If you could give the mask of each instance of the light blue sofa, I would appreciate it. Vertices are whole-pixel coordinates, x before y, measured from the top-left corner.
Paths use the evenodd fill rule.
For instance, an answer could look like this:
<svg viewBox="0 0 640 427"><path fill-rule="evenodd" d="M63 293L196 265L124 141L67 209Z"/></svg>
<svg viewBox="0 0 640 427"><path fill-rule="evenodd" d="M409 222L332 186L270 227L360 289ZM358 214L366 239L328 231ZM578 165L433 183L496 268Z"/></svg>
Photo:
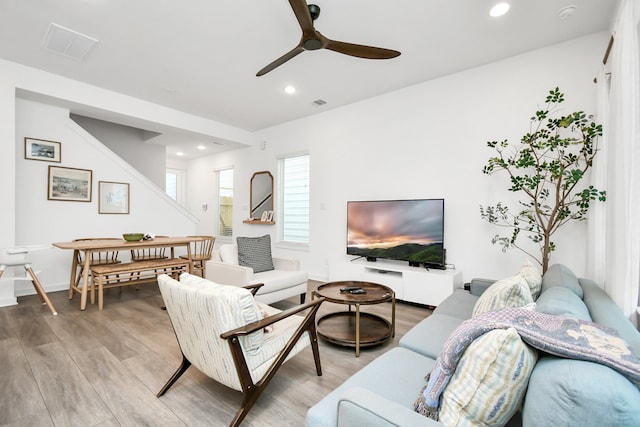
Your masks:
<svg viewBox="0 0 640 427"><path fill-rule="evenodd" d="M470 318L477 299L492 282L475 278L471 283L470 290L458 289L435 309L432 315L420 322L401 338L399 346L384 353L362 369L308 410L305 425L309 427L362 426L444 426L413 411L413 403L426 382L424 376L430 372L443 345L452 331L466 319ZM601 427L640 427L640 389L626 378L608 367L590 362L559 358L541 353L531 376L521 411L511 419L508 426ZM591 280L578 278L565 266L557 264L550 267L542 279L542 291L536 302L536 310L550 314L586 319L617 329L620 336L625 339L635 354L640 356L640 334L610 298Z"/></svg>

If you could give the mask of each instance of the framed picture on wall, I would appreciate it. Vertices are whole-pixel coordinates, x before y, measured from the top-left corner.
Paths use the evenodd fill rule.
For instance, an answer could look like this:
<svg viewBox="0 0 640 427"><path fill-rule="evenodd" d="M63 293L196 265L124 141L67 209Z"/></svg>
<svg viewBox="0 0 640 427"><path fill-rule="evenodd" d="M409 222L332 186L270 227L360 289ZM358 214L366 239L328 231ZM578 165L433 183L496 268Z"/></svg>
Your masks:
<svg viewBox="0 0 640 427"><path fill-rule="evenodd" d="M48 177L48 200L72 201L83 202L91 202L92 198L92 170L72 168L57 166L49 166Z"/></svg>
<svg viewBox="0 0 640 427"><path fill-rule="evenodd" d="M26 137L24 138L25 144L25 159L26 159L61 163L61 143L47 140Z"/></svg>
<svg viewBox="0 0 640 427"><path fill-rule="evenodd" d="M129 183L99 181L99 214L129 214L129 201L130 203Z"/></svg>

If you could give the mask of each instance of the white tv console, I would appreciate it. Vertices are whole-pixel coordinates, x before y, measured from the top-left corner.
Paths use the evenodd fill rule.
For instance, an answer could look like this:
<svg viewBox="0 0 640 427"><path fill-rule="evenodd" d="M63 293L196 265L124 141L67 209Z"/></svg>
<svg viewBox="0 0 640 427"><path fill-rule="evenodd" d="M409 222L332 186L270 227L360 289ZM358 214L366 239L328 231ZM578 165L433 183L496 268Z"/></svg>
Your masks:
<svg viewBox="0 0 640 427"><path fill-rule="evenodd" d="M427 269L423 267L411 267L405 262L386 260L379 260L375 262L370 262L363 259L354 260L344 259L329 263L329 276L331 281L354 280L378 283L392 288L396 294L396 299L431 306L437 306L454 291L454 289L462 284L462 273L458 270L449 270Z"/></svg>

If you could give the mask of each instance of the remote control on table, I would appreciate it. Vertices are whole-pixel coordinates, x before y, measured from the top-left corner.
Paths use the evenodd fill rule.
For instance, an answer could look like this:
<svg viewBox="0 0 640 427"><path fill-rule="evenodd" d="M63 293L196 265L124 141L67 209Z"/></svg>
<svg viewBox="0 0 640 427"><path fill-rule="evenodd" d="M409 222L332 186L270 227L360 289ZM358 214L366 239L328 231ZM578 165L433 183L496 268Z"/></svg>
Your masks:
<svg viewBox="0 0 640 427"><path fill-rule="evenodd" d="M364 294L367 292L363 289L359 288L350 291L351 294Z"/></svg>
<svg viewBox="0 0 640 427"><path fill-rule="evenodd" d="M354 286L352 287L344 287L340 289L340 292L352 292L356 290L361 290L361 288L359 287Z"/></svg>

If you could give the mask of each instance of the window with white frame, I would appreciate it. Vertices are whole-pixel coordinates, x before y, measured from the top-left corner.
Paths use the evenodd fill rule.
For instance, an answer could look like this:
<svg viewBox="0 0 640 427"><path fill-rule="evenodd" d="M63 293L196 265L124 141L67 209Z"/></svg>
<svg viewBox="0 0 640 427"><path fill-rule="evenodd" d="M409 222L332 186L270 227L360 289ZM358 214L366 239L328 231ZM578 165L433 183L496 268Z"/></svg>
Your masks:
<svg viewBox="0 0 640 427"><path fill-rule="evenodd" d="M283 242L301 244L308 244L310 240L309 234L310 187L310 158L308 154L280 158L279 163L279 190L277 218L279 241Z"/></svg>
<svg viewBox="0 0 640 427"><path fill-rule="evenodd" d="M218 185L218 236L226 236L231 237L233 232L233 226L232 222L233 214L233 168L217 171Z"/></svg>
<svg viewBox="0 0 640 427"><path fill-rule="evenodd" d="M177 202L181 203L180 199L181 195L180 187L182 179L182 171L178 169L171 169L167 168L166 171L166 178L165 191L167 195Z"/></svg>

